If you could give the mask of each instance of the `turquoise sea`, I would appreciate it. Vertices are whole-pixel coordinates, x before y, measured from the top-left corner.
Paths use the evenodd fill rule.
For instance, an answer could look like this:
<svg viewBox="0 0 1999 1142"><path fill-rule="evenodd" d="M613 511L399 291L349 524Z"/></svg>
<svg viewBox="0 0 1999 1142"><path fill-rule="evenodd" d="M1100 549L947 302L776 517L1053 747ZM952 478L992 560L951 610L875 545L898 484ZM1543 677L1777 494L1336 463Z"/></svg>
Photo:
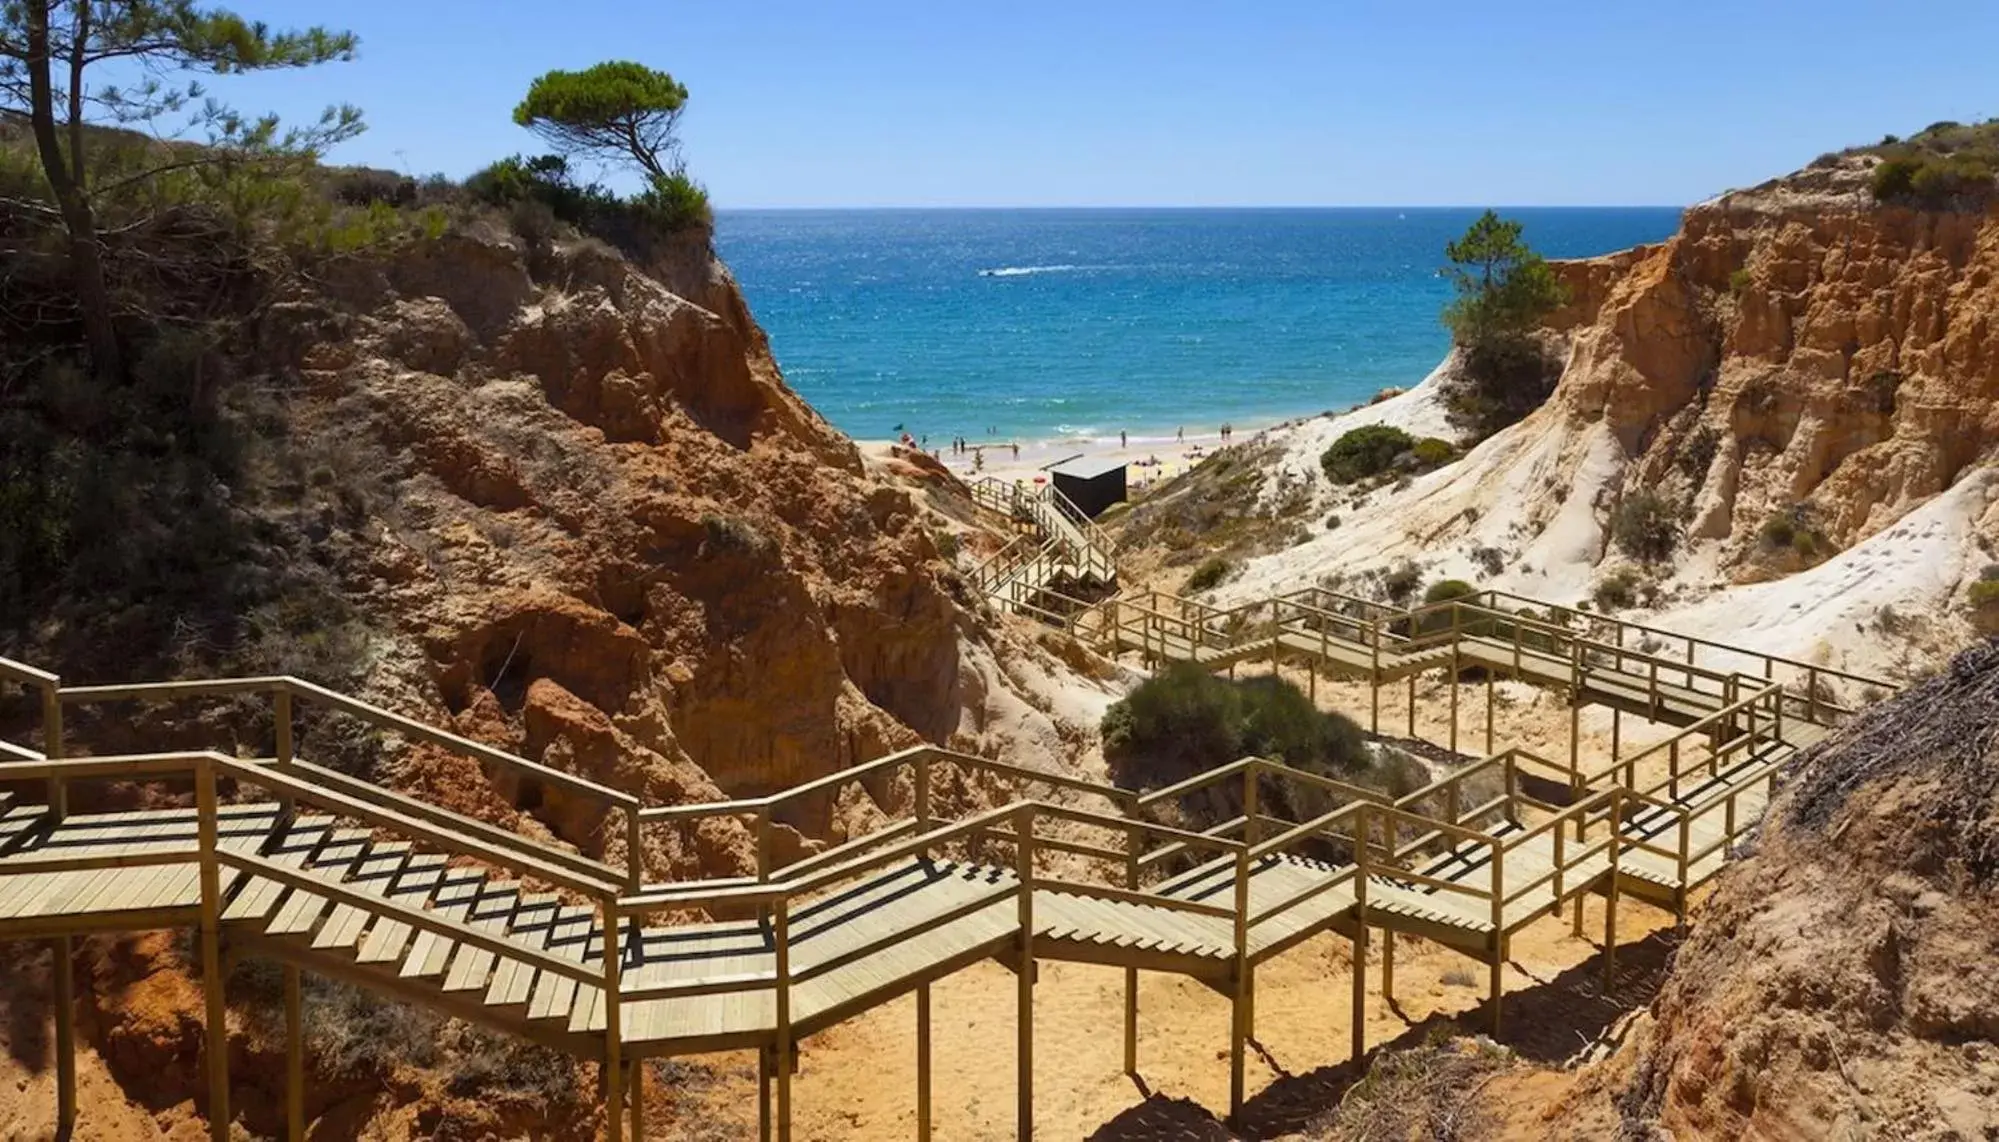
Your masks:
<svg viewBox="0 0 1999 1142"><path fill-rule="evenodd" d="M859 439L889 438L901 426L940 447L950 437L1021 439L1204 431L1229 420L1244 427L1361 402L1383 387L1413 385L1432 369L1449 346L1438 316L1451 291L1440 273L1445 243L1465 231L1478 209L1339 209L738 211L719 216L716 245L736 273L790 383L838 426ZM1679 208L1531 208L1503 212L1524 222L1528 241L1550 257L1588 256L1668 237L1678 227Z"/></svg>

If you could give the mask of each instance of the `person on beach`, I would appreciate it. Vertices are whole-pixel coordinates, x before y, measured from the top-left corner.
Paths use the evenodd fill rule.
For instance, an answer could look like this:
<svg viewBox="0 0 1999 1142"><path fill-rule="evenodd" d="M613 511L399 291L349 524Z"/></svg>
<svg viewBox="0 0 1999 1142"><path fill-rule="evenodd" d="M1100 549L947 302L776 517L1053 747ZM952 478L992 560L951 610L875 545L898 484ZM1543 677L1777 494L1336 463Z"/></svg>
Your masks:
<svg viewBox="0 0 1999 1142"><path fill-rule="evenodd" d="M1020 453L1020 445L1015 441L1011 446L1013 459L1018 460Z"/></svg>
<svg viewBox="0 0 1999 1142"><path fill-rule="evenodd" d="M1125 430L1120 430L1120 447L1124 448L1128 446L1127 434Z"/></svg>
<svg viewBox="0 0 1999 1142"><path fill-rule="evenodd" d="M1183 443L1185 438L1184 431L1184 426L1178 429L1176 435L1178 442Z"/></svg>

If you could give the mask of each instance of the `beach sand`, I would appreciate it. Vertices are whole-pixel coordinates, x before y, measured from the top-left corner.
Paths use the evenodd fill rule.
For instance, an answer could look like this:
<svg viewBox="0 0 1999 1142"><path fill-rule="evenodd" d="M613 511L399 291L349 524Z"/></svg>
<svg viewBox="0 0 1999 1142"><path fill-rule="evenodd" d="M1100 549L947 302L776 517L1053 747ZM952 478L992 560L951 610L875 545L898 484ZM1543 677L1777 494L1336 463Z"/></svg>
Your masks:
<svg viewBox="0 0 1999 1142"><path fill-rule="evenodd" d="M983 476L1031 482L1049 468L1074 459L1109 460L1127 462L1129 487L1134 491L1187 471L1225 447L1220 430L1188 431L1183 442L1172 435L1130 435L1122 445L1118 438L1063 438L1019 441L982 439L969 441L972 448L961 455L951 451L951 440L931 437L927 450L963 480ZM1228 444L1246 443L1273 426L1269 421L1235 426ZM886 458L895 441L857 441L870 458ZM983 469L978 467L978 456L983 452Z"/></svg>

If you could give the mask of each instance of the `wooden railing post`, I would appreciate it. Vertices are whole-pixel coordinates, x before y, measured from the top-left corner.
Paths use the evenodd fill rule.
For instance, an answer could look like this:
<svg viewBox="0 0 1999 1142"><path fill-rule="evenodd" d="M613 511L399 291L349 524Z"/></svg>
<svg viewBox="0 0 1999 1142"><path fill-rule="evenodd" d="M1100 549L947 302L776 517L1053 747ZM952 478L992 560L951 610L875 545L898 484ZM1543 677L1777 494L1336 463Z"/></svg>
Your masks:
<svg viewBox="0 0 1999 1142"><path fill-rule="evenodd" d="M1245 829L1244 833L1246 844L1253 846L1258 843L1260 836L1258 817L1260 800L1259 792L1262 761L1258 758L1244 768L1243 812L1245 820Z"/></svg>
<svg viewBox="0 0 1999 1142"><path fill-rule="evenodd" d="M77 1114L74 1023L73 939L68 935L49 940L52 959L52 989L54 993L57 1078L57 1108L58 1136L67 1138L74 1130ZM48 761L58 761L64 756L63 710L60 695L61 681L57 677L40 685L43 752ZM51 777L46 784L46 808L53 821L62 821L67 815L67 784L61 777Z"/></svg>
<svg viewBox="0 0 1999 1142"><path fill-rule="evenodd" d="M231 1119L229 1107L228 1044L224 982L221 966L219 920L221 908L220 867L217 854L219 828L216 777L212 761L205 754L196 762L196 805L200 896L200 939L205 1005L205 1048L209 1095L207 1111L212 1142L229 1142Z"/></svg>
<svg viewBox="0 0 1999 1142"><path fill-rule="evenodd" d="M1616 939L1615 935L1617 906L1619 895L1620 855L1623 839L1622 832L1624 791L1614 787L1611 793L1612 812L1608 839L1609 871L1606 894L1604 952L1603 956L1606 987L1614 982Z"/></svg>
<svg viewBox="0 0 1999 1142"><path fill-rule="evenodd" d="M621 1019L621 965L623 945L618 905L615 897L602 898L603 954L602 964L605 1022L605 1034L601 1084L606 1104L607 1135L609 1139L621 1139L623 1135L624 1093L623 1087L624 1073Z"/></svg>
<svg viewBox="0 0 1999 1142"><path fill-rule="evenodd" d="M1352 956L1352 1058L1357 1066L1365 1054L1366 974L1368 935L1368 915L1367 892L1369 876L1368 838L1370 830L1369 811L1364 804L1356 811L1355 875L1356 918Z"/></svg>
<svg viewBox="0 0 1999 1142"><path fill-rule="evenodd" d="M627 849L626 888L634 895L643 891L645 875L642 809L638 803L625 806L626 845Z"/></svg>
<svg viewBox="0 0 1999 1142"><path fill-rule="evenodd" d="M1553 841L1553 900L1550 915L1558 915L1565 895L1564 884L1566 867L1565 854L1565 838L1568 830L1558 824L1551 832ZM1577 813L1578 821L1584 814Z"/></svg>
<svg viewBox="0 0 1999 1142"><path fill-rule="evenodd" d="M1253 977L1249 959L1248 925L1250 892L1250 873L1249 850L1246 846L1236 852L1234 896L1234 947L1235 953L1230 1054L1231 1077L1230 1088L1230 1122L1239 1126L1246 1097L1246 1044L1251 1032L1253 993Z"/></svg>
<svg viewBox="0 0 1999 1142"><path fill-rule="evenodd" d="M1137 1054L1136 1049L1138 1002L1138 970L1128 966L1125 971L1124 1048L1124 1068L1128 1075L1136 1075ZM1135 822L1126 831L1127 851L1125 887L1135 892L1140 886L1140 852L1144 836L1143 828ZM1137 803L1137 795L1133 794L1124 802L1125 816L1136 818L1140 810Z"/></svg>
<svg viewBox="0 0 1999 1142"><path fill-rule="evenodd" d="M1023 805L1015 814L1013 825L1016 835L1016 863L1019 882L1018 899L1017 1032L1017 1135L1021 1142L1028 1142L1033 1133L1033 991L1035 968L1033 953L1034 918L1033 897L1033 845L1035 818L1032 805Z"/></svg>
<svg viewBox="0 0 1999 1142"><path fill-rule="evenodd" d="M60 679L41 685L41 698L43 730L43 753L51 762L63 758L63 712L60 697ZM67 815L67 795L66 782L60 777L51 777L47 783L47 807L54 820L61 821Z"/></svg>
<svg viewBox="0 0 1999 1142"><path fill-rule="evenodd" d="M776 1129L779 1142L791 1142L791 1085L794 1046L791 1019L791 973L789 939L789 897L780 896L775 903L773 915L773 935L775 990L775 1037Z"/></svg>
<svg viewBox="0 0 1999 1142"><path fill-rule="evenodd" d="M913 801L913 810L918 834L930 832L931 822L930 804L931 794L931 771L932 759L930 754L924 753L915 760L913 779L914 790Z"/></svg>
<svg viewBox="0 0 1999 1142"><path fill-rule="evenodd" d="M1504 901L1505 894L1504 861L1505 847L1498 837L1494 837L1489 842L1491 853L1491 921L1492 927L1490 952L1489 987L1491 1010L1491 1035L1498 1038L1502 1028L1501 1007L1503 992L1503 971L1506 949Z"/></svg>

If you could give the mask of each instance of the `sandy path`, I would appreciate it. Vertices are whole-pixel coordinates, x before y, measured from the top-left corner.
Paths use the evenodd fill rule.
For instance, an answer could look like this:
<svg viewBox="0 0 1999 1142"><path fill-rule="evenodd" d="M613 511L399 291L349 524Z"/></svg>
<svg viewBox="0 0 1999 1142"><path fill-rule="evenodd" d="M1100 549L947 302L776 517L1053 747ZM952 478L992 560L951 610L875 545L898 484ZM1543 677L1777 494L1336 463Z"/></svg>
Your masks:
<svg viewBox="0 0 1999 1142"><path fill-rule="evenodd" d="M1228 1001L1200 984L1164 975L1141 976L1140 1085L1122 1073L1122 969L1044 962L1036 994L1036 1134L1050 1139L1216 1137L1214 1118L1225 1115L1228 1097ZM1250 1121L1261 1137L1284 1132L1334 1100L1348 1077L1351 963L1345 939L1322 935L1259 969L1257 1034L1249 1065ZM915 1001L905 996L807 1042L793 1090L796 1137L813 1140L914 1138ZM933 986L935 1135L939 1140L1014 1138L1015 981L1006 968L985 962ZM1559 1060L1579 1048L1631 1000L1600 996L1596 956L1603 902L1593 899L1586 908L1585 939L1573 938L1567 917L1540 921L1516 937L1506 978L1509 1028L1503 1039L1530 1057ZM1407 938L1398 942L1395 1005L1382 1001L1378 960L1371 967L1367 1008L1369 1045L1420 1041L1431 1018L1463 1020L1463 1030L1484 1031L1483 966L1431 943ZM703 1092L697 1114L717 1138L755 1137L754 1057L719 1059L717 1080ZM1620 941L1633 973L1660 957L1651 934L1672 923L1668 914L1628 901L1620 904Z"/></svg>

